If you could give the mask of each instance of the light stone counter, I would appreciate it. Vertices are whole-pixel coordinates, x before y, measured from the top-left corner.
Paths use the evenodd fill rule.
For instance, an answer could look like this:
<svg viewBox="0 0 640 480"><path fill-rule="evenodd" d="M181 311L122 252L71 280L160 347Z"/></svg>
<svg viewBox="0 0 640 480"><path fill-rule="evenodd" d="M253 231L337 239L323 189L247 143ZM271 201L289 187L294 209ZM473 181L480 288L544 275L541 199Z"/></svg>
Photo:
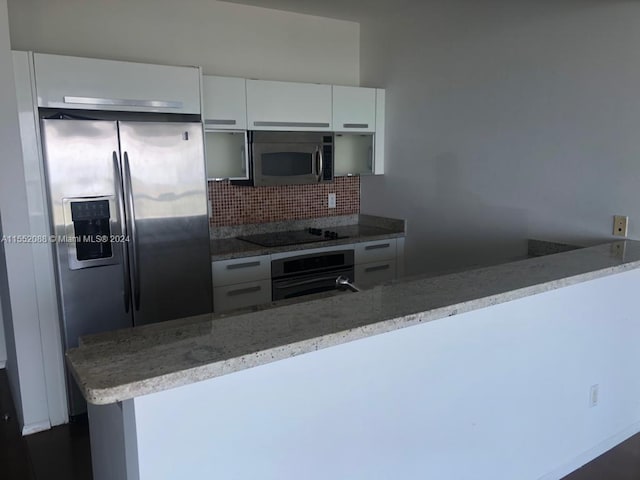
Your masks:
<svg viewBox="0 0 640 480"><path fill-rule="evenodd" d="M583 249L438 277L420 278L396 282L361 292L279 307L274 309L227 317L200 316L118 331L84 338L80 347L67 351L67 358L76 379L88 402L99 405L112 403L185 385L367 337L447 317L640 267L640 241L622 241Z"/></svg>

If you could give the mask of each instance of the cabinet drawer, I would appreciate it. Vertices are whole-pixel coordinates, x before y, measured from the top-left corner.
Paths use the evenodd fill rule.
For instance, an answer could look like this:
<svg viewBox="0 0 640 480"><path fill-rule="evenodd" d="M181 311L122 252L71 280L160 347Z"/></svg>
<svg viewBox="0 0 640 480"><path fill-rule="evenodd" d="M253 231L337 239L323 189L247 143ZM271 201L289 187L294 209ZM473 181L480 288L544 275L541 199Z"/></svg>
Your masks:
<svg viewBox="0 0 640 480"><path fill-rule="evenodd" d="M267 303L271 301L271 280L260 280L262 281L249 282L233 285L214 287L214 311L217 313L224 312L240 308L252 306Z"/></svg>
<svg viewBox="0 0 640 480"><path fill-rule="evenodd" d="M394 259L378 262L374 262L355 266L355 284L360 287L368 287L390 281L396 278L396 260Z"/></svg>
<svg viewBox="0 0 640 480"><path fill-rule="evenodd" d="M373 262L392 259L396 259L396 239L394 238L383 240L359 243L355 245L355 261L356 265Z"/></svg>
<svg viewBox="0 0 640 480"><path fill-rule="evenodd" d="M214 287L230 285L252 281L261 280L270 280L271 276L271 267L269 254L263 256L249 257L237 259L212 262L212 267L213 283Z"/></svg>
<svg viewBox="0 0 640 480"><path fill-rule="evenodd" d="M34 54L34 58L38 103L39 107L131 111L140 111L196 114L200 114L200 70L196 67L180 67L44 54Z"/></svg>

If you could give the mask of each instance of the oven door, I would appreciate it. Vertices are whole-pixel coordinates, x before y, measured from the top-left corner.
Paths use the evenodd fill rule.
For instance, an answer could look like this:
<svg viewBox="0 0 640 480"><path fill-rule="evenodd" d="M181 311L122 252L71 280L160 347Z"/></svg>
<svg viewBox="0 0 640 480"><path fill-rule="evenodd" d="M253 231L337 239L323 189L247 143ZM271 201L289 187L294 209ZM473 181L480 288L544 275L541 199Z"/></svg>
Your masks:
<svg viewBox="0 0 640 480"><path fill-rule="evenodd" d="M352 283L354 279L354 267L345 267L345 268L319 273L290 277L282 279L274 279L272 282L272 298L274 301L333 290L336 288L336 279L340 276L346 276Z"/></svg>
<svg viewBox="0 0 640 480"><path fill-rule="evenodd" d="M309 184L318 183L322 180L323 162L323 144L307 143L252 143L252 149L253 177L255 186L302 184Z"/></svg>

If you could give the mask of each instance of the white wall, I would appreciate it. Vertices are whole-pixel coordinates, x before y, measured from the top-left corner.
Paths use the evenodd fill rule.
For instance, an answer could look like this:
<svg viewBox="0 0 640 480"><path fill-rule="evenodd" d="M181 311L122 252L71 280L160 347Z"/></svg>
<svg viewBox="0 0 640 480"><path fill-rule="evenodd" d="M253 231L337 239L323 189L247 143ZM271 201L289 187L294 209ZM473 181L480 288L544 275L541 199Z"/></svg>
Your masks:
<svg viewBox="0 0 640 480"><path fill-rule="evenodd" d="M427 0L380 22L361 23L361 84L387 87L387 144L385 177L362 179L362 212L408 217L407 262L409 273L444 270L505 260L525 254L525 237L590 244L610 237L613 214L630 215L630 238L640 238L640 95L640 60L637 47L640 43L640 4L636 2L588 0L523 1L489 0Z"/></svg>
<svg viewBox="0 0 640 480"><path fill-rule="evenodd" d="M640 270L634 270L301 355L205 381L133 399L136 414L123 421L135 422L136 438L91 452L106 468L127 458L121 450L133 444L139 460L128 464L140 470L128 479L219 478L250 479L326 479L557 480L640 430L640 389L637 308L634 302ZM599 405L590 408L590 386L599 385ZM94 475L96 479L118 480L122 477ZM105 436L119 433L106 424ZM127 415L127 401L120 415Z"/></svg>
<svg viewBox="0 0 640 480"><path fill-rule="evenodd" d="M20 423L24 433L48 427L49 423L37 303L32 249L30 244L7 242L0 247L0 293L2 300L4 327L8 352L7 369L13 397ZM4 157L0 165L0 205L2 232L6 235L24 235L30 232L23 161L21 147L12 56L8 32L7 0L0 0L0 89L0 145Z"/></svg>
<svg viewBox="0 0 640 480"><path fill-rule="evenodd" d="M317 82L357 85L359 80L359 27L357 23L208 0L159 1L155 0L85 0L81 1L9 0L11 37L13 49L104 58L173 64L202 65L204 73L266 79Z"/></svg>

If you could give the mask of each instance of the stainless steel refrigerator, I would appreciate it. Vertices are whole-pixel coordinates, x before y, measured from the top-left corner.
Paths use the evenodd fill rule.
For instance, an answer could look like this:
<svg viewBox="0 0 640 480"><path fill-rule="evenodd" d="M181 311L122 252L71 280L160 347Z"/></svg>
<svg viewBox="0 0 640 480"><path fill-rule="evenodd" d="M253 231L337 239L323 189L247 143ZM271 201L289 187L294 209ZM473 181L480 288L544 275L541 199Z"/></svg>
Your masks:
<svg viewBox="0 0 640 480"><path fill-rule="evenodd" d="M57 266L59 302L63 327L65 348L75 347L82 335L163 321L212 311L212 290L205 167L201 123L170 123L94 120L45 119L41 121L45 162ZM82 413L86 407L73 379L67 376L70 415Z"/></svg>

